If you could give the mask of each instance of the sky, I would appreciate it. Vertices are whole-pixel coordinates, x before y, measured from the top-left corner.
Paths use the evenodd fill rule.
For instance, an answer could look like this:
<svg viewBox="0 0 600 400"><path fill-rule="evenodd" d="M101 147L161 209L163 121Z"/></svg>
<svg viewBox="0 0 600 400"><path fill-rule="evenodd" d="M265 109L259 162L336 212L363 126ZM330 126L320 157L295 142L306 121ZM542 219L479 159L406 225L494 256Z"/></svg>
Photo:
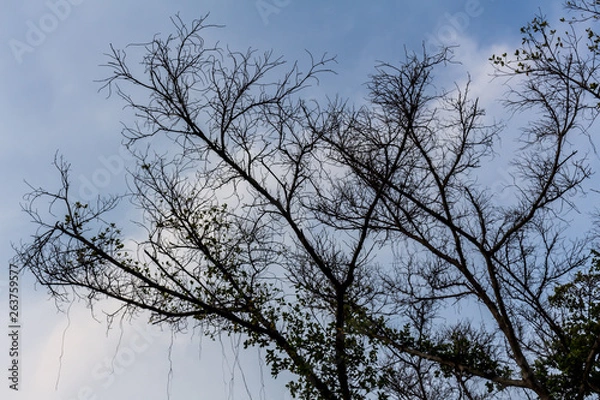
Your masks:
<svg viewBox="0 0 600 400"><path fill-rule="evenodd" d="M3 188L0 198L0 293L0 320L6 332L0 342L0 399L92 400L125 399L252 399L287 400L283 378L273 382L257 351L236 352L236 337L213 342L194 331L173 336L170 331L147 326L143 317L107 328L101 309L89 310L81 303L74 303L67 312L58 312L52 298L27 274L20 276L19 391L9 390L10 342L8 323L8 267L13 254L12 245L28 239L35 229L20 207L29 185L58 189L59 177L51 162L58 153L72 164L72 177L82 199L124 190L126 165L132 161L121 149L121 122L131 122L133 117L117 97L107 98L107 92L99 92L99 80L109 75L104 66L110 43L119 48L151 39L155 33L169 34L173 29L170 18L178 13L187 22L211 13L208 21L225 27L210 32L211 38L234 49L272 50L287 60L307 62L307 50L316 55L325 53L337 56L336 75L329 75L315 91L360 102L365 96L365 83L377 62L399 63L407 51L457 44L456 57L463 65L439 72L446 87L471 75L474 92L491 111L500 110L497 101L504 89L490 81L489 56L514 48L520 44L519 29L541 10L552 19L562 14L562 1L438 0L409 1L219 0L129 0L4 0L0 17L0 175ZM502 170L491 177L501 183Z"/></svg>

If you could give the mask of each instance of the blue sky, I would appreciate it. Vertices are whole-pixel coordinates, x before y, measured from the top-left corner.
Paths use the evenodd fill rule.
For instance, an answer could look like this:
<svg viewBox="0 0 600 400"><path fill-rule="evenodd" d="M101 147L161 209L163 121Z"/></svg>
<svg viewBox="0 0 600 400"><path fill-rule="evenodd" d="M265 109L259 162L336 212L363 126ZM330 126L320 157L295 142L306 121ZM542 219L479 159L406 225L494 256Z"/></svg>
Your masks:
<svg viewBox="0 0 600 400"><path fill-rule="evenodd" d="M109 73L101 66L111 43L120 48L129 43L149 40L157 32L169 33L172 29L169 18L179 12L185 22L210 12L210 21L226 28L211 31L212 38L235 49L273 50L290 61L306 59L305 49L318 56L324 52L337 55L337 75L331 75L314 93L344 96L360 102L365 93L364 83L378 60L395 63L403 59L405 51L436 42L459 45L457 56L464 66L441 74L448 79L444 84L450 88L454 79L463 80L469 70L474 81L474 90L493 111L499 108L492 100L502 94L502 88L490 84L488 57L495 52L515 48L519 43L519 28L541 9L551 17L557 17L562 11L562 1L438 0L408 1L379 0L375 1L223 0L197 1L171 0L124 1L108 0L4 0L0 23L0 161L4 195L0 198L0 257L6 268L12 255L11 245L31 235L33 227L19 205L28 189L24 182L56 189L59 178L51 163L57 151L73 164L73 178L80 189L79 194L119 192L124 186L127 157L119 152L121 121L131 121L131 116L117 98L106 98L106 93L98 93L98 81ZM83 304L74 304L68 315L58 313L42 287L35 287L30 275L21 278L22 352L21 392L9 392L3 372L0 397L4 399L109 399L142 398L150 400L165 399L168 388L172 399L249 399L240 370L244 370L253 399L287 400L281 382L271 382L266 366L263 375L255 352L240 355L241 368L236 367L236 356L229 338L215 344L197 334L179 335L173 339L168 331L147 333L142 319L107 330L100 310L96 310L97 323ZM5 320L7 312L7 286L0 286L0 322ZM7 364L8 340L0 340L1 366ZM105 364L115 359L116 371L109 377ZM9 277L6 273L0 277L0 285ZM173 370L169 381L169 364Z"/></svg>

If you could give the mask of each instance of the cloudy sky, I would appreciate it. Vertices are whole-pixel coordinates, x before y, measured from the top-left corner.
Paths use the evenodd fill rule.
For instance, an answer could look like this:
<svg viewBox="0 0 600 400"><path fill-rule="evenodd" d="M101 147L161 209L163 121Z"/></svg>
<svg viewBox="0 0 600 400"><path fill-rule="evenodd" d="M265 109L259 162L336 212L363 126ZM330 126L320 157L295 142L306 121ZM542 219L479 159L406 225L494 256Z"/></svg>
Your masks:
<svg viewBox="0 0 600 400"><path fill-rule="evenodd" d="M0 262L6 272L12 254L11 244L27 239L34 229L19 207L28 182L34 186L58 188L58 175L51 165L57 151L72 164L72 176L82 197L121 190L125 181L123 167L128 159L120 150L122 122L132 121L119 98L107 98L96 81L108 75L108 69L101 67L111 43L118 47L151 39L155 33L171 33L170 18L178 12L185 22L210 13L209 21L226 27L212 32L213 38L235 49L273 50L288 60L306 60L306 52L337 55L337 75L330 76L319 89L325 94L360 100L364 94L364 83L377 61L400 62L407 50L440 45L460 45L456 52L463 70L448 72L446 86L452 86L452 79L464 79L468 70L475 83L475 89L493 110L501 90L490 83L488 56L519 45L519 29L541 9L552 18L561 14L561 1L523 0L425 0L330 1L301 0L125 0L5 0L0 19L0 157L3 194L0 198ZM43 288L35 286L31 276L25 275L20 278L21 365L19 393L8 390L9 340L5 333L0 341L1 399L96 400L142 398L150 400L174 399L287 399L282 382L273 382L256 352L237 354L235 338L213 343L197 334L176 335L147 328L143 319L117 324L109 331L99 308L93 314L81 304L74 304L68 313L59 313ZM8 272L0 276L0 318L8 334Z"/></svg>

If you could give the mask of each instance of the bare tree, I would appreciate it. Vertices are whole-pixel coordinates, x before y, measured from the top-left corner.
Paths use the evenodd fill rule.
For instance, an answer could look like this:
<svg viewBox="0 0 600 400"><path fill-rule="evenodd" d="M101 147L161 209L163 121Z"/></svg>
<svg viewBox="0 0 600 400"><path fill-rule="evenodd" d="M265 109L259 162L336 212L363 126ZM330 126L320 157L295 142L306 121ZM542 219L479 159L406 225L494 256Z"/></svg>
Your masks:
<svg viewBox="0 0 600 400"><path fill-rule="evenodd" d="M120 198L99 199L94 205L72 198L68 164L57 159L63 186L56 192L34 188L26 209L39 227L33 241L17 249L16 262L28 270L60 300L74 294L92 302L106 297L120 300L123 314L149 309L152 323L201 326L206 334L243 333L246 346L263 347L274 377L287 370L298 378L288 384L292 395L306 399L478 399L516 395L529 398L553 399L568 394L581 399L598 392L598 325L596 301L569 308L572 293L597 294L584 282L596 282L590 266L590 236L575 240L564 237L565 217L591 170L570 141L595 114L586 101L592 89L578 78L549 80L532 66L514 86L507 106L536 115L522 134L522 148L514 157L514 202L502 205L484 183L481 166L492 158L502 125L486 123L484 111L470 95L469 84L447 91L435 88L433 73L452 59L447 48L436 54L409 54L402 65L380 64L368 82L368 103L356 109L343 100L305 100L308 87L330 70L331 58L312 58L307 68L288 64L269 53L237 52L207 45L201 35L209 26L203 18L187 26L175 18L176 34L141 45L144 72L132 72L122 50L112 49L108 65L112 74L104 81L106 89L119 95L139 119L125 130L129 148L139 161L126 195L143 214L139 223L146 231L145 239L133 246L109 218ZM592 325L577 345L579 376L554 362L574 349L572 338L584 313ZM167 138L177 151L139 150L153 138ZM57 220L37 212L36 202L50 200L52 213L65 215ZM463 315L464 309L480 309L481 319ZM510 63L493 57L504 72Z"/></svg>

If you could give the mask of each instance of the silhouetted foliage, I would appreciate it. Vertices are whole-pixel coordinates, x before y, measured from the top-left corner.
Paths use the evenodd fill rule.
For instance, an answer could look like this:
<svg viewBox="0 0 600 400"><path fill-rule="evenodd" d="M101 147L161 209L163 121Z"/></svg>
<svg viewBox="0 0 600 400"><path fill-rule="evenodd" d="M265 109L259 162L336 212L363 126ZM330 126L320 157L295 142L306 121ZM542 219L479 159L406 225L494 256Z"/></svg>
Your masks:
<svg viewBox="0 0 600 400"><path fill-rule="evenodd" d="M152 323L170 324L175 330L192 323L210 336L239 332L246 338L244 346L263 347L273 375L289 370L298 378L288 385L293 396L305 399L382 399L585 398L599 393L599 261L591 257L592 237L565 238L566 217L591 170L571 139L579 136L597 114L596 45L600 40L591 29L579 40L581 24L595 24L598 15L594 1L579 1L568 6L584 16L566 22L571 29L561 39L541 16L523 29L524 43L514 56L492 56L499 75L514 77L505 103L510 111L527 111L531 119L521 135L521 149L512 156L514 181L506 184L514 197L501 202L486 183L484 165L492 160L502 125L486 122L484 111L470 93L468 84L446 91L434 85L434 72L452 59L448 48L436 54L409 54L401 65L380 64L369 79L367 103L357 108L342 100L308 100L303 94L329 71L333 58L311 58L307 68L288 64L271 53L241 52L211 46L204 42L205 18L186 25L175 18L176 34L131 48L144 51L142 72L131 71L123 50L112 49L105 87L122 98L138 119L124 130L129 150L138 158L138 169L130 173L130 192L126 194L143 214L138 224L146 230L145 238L135 246L108 217L120 200L115 197L84 204L72 196L68 164L57 159L63 186L56 192L35 188L26 209L39 227L31 243L19 247L16 259L60 300L74 294L92 302L107 297L122 301L122 313L150 310ZM168 139L178 151L151 150L153 138ZM36 202L49 200L58 220L37 212ZM477 309L478 316L464 311Z"/></svg>

